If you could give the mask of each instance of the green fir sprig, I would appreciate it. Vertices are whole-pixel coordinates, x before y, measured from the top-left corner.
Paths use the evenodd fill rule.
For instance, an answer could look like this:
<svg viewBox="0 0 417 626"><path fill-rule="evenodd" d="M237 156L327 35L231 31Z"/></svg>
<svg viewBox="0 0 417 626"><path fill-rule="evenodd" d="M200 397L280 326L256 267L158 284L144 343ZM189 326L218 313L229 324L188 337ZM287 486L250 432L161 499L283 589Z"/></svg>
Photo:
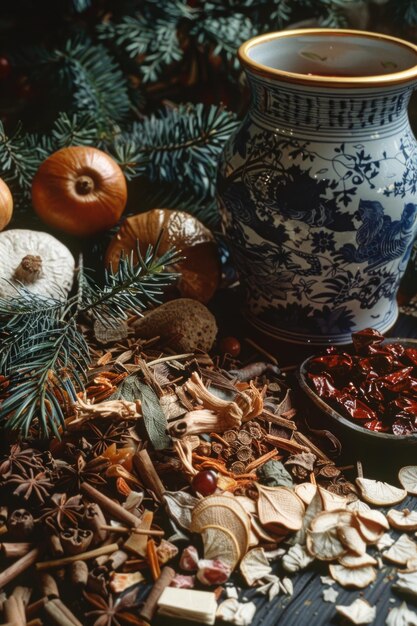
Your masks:
<svg viewBox="0 0 417 626"><path fill-rule="evenodd" d="M176 280L177 274L169 269L180 259L173 249L158 257L159 238L154 248L150 246L143 257L140 252L139 243L136 251L138 261L131 255L122 257L118 268L106 272L103 286L98 285L81 270L78 279L78 293L67 301L63 302L33 294L24 289L18 289L14 299L0 298L0 341L0 422L5 428L20 432L25 438L36 430L40 436L59 435L59 429L64 426L65 409L75 398L76 392L83 390L89 363L89 348L78 321L88 318L99 319L102 324L110 325L120 320L125 320L129 314L140 314L151 304L159 303L165 287Z"/></svg>

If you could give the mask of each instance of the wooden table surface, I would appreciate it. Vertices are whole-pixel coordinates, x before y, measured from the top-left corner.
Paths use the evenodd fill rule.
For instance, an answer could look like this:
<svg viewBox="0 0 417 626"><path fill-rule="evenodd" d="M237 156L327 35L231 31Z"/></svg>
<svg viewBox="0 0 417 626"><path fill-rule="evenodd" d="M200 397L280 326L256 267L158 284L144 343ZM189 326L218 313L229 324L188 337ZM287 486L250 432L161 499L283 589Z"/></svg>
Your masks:
<svg viewBox="0 0 417 626"><path fill-rule="evenodd" d="M294 592L292 597L280 595L270 602L263 597L256 594L256 590L243 589L240 593L240 597L253 601L258 608L251 626L340 626L351 623L343 620L336 612L335 604L350 605L356 598L363 598L376 607L376 616L373 626L384 626L389 610L401 604L404 599L392 590L392 585L395 581L397 569L383 561L383 567L379 569L376 581L363 590L348 590L335 583L331 586L339 593L335 603L325 602L323 598L323 590L330 586L322 584L320 577L328 575L327 564L315 562L302 572L291 576L294 586ZM410 338L417 337L417 318L400 314L398 321L388 334L392 337ZM154 626L185 626L193 623L179 620L155 618L153 622ZM417 510L417 497L409 497L394 508L400 509L407 508ZM236 325L237 321L231 308L229 315L230 319L226 321L226 331ZM355 463L357 459L354 449L345 451L345 459L351 457L351 462ZM406 598L409 608L417 610L417 599ZM391 465L389 455L380 459L381 468ZM284 575L278 564L274 569L275 573ZM390 531L393 537L397 538L401 534ZM378 467L373 467L373 473L378 473ZM374 553L373 549L368 546L368 553ZM278 359L284 355L276 353ZM236 586L240 579L236 578Z"/></svg>

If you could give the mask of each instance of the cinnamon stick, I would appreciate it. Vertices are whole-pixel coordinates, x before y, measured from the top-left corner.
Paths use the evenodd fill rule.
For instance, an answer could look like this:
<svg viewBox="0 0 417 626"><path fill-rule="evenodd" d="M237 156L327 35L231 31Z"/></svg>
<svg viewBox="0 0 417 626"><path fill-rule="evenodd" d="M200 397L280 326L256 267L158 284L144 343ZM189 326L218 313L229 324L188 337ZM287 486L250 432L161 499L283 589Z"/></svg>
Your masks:
<svg viewBox="0 0 417 626"><path fill-rule="evenodd" d="M333 462L316 446L302 433L298 431L298 432L294 434L295 439L299 442L306 445L310 450L313 453L319 458L323 460L333 464Z"/></svg>
<svg viewBox="0 0 417 626"><path fill-rule="evenodd" d="M54 599L49 601L45 606L45 612L50 620L57 626L83 626L79 621L65 605L58 599Z"/></svg>
<svg viewBox="0 0 417 626"><path fill-rule="evenodd" d="M71 564L70 573L71 583L76 587L86 587L88 579L89 571L87 564L83 561L77 561Z"/></svg>
<svg viewBox="0 0 417 626"><path fill-rule="evenodd" d="M139 518L125 509L116 501L106 496L90 485L84 482L81 486L80 489L87 495L115 518L131 526L137 526L139 523Z"/></svg>
<svg viewBox="0 0 417 626"><path fill-rule="evenodd" d="M43 608L48 600L46 597L43 597L38 600L32 603L26 607L26 618L30 620L36 616Z"/></svg>
<svg viewBox="0 0 417 626"><path fill-rule="evenodd" d="M24 610L23 603L17 599L13 594L3 602L3 611L5 620L17 626L26 625L26 619Z"/></svg>
<svg viewBox="0 0 417 626"><path fill-rule="evenodd" d="M114 543L109 545L94 549L81 554L65 557L61 559L47 561L36 563L36 567L38 571L46 570L64 566L72 563L79 560L87 560L95 558L104 554L110 554L118 550L118 544Z"/></svg>
<svg viewBox="0 0 417 626"><path fill-rule="evenodd" d="M155 582L139 613L140 617L147 622L150 623L156 611L158 601L165 588L169 586L175 576L176 572L169 566L165 566L162 570L160 577Z"/></svg>
<svg viewBox="0 0 417 626"><path fill-rule="evenodd" d="M305 452L310 452L310 448L300 444L293 440L289 440L282 437L271 435L266 435L265 438L266 441L274 445L278 448L281 448L288 451L292 453Z"/></svg>
<svg viewBox="0 0 417 626"><path fill-rule="evenodd" d="M41 619L37 618L35 618L29 622L28 621L26 626L43 626L43 623Z"/></svg>
<svg viewBox="0 0 417 626"><path fill-rule="evenodd" d="M269 422L273 423L282 427L289 430L296 431L297 427L294 422L287 418L276 415L268 410L264 409L260 417L264 419Z"/></svg>
<svg viewBox="0 0 417 626"><path fill-rule="evenodd" d="M105 524L99 528L104 530L108 530L112 532L119 533L129 533L140 535L146 535L153 536L162 537L166 534L163 530L151 529L146 529L138 527L134 529L123 526L114 526Z"/></svg>
<svg viewBox="0 0 417 626"><path fill-rule="evenodd" d="M39 557L41 552L40 548L34 548L28 553L19 559L10 566L4 570L0 574L0 588L5 586L30 567L35 564Z"/></svg>
<svg viewBox="0 0 417 626"><path fill-rule="evenodd" d="M40 586L43 594L47 599L58 597L60 596L58 586L56 580L52 575L47 572L40 573Z"/></svg>
<svg viewBox="0 0 417 626"><path fill-rule="evenodd" d="M154 466L146 449L134 453L133 464L144 484L148 489L154 493L159 500L161 500L163 494L166 490L156 471Z"/></svg>
<svg viewBox="0 0 417 626"><path fill-rule="evenodd" d="M19 542L21 543L13 542L7 542L1 544L1 548L3 555L7 558L19 558L26 555L32 548L33 544L26 542Z"/></svg>
<svg viewBox="0 0 417 626"><path fill-rule="evenodd" d="M85 518L86 526L93 531L93 545L102 544L108 537L108 532L100 528L106 524L106 519L100 507L97 503L93 502L87 505L85 511Z"/></svg>

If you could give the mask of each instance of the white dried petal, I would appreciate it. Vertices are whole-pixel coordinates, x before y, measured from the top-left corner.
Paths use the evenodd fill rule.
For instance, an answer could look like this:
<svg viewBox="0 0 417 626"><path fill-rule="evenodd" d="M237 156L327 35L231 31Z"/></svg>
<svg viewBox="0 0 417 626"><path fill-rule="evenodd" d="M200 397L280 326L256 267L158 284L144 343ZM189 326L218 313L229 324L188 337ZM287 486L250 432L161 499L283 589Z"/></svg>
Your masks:
<svg viewBox="0 0 417 626"><path fill-rule="evenodd" d="M270 603L280 592L280 581L276 582L270 583L268 594L268 599Z"/></svg>
<svg viewBox="0 0 417 626"><path fill-rule="evenodd" d="M359 556L354 554L348 553L338 559L338 562L345 567L353 569L360 568L368 566L373 566L378 564L377 560L372 556L366 553Z"/></svg>
<svg viewBox="0 0 417 626"><path fill-rule="evenodd" d="M356 479L356 483L360 490L362 498L368 503L380 506L385 506L397 504L405 498L407 494L406 490L398 488L385 482L358 477Z"/></svg>
<svg viewBox="0 0 417 626"><path fill-rule="evenodd" d="M240 570L248 586L252 586L267 575L271 573L272 569L267 558L266 558L263 548L255 548L248 551L241 561L240 566Z"/></svg>
<svg viewBox="0 0 417 626"><path fill-rule="evenodd" d="M387 617L386 622L386 626L417 626L417 615L413 610L408 609L407 605L404 601L399 607L392 608Z"/></svg>
<svg viewBox="0 0 417 626"><path fill-rule="evenodd" d="M400 592L417 597L417 571L409 573L398 572L397 582L393 585L393 589Z"/></svg>
<svg viewBox="0 0 417 626"><path fill-rule="evenodd" d="M351 605L336 605L336 611L352 623L359 626L369 624L373 622L376 616L376 607L371 605L365 600L361 598L357 598Z"/></svg>
<svg viewBox="0 0 417 626"><path fill-rule="evenodd" d="M383 553L383 557L388 560L396 564L400 565L404 565L412 558L417 556L417 544L409 538L407 534L402 534L396 542L387 550Z"/></svg>
<svg viewBox="0 0 417 626"><path fill-rule="evenodd" d="M417 511L412 511L406 508L401 511L395 509L391 509L387 514L387 518L391 526L396 529L401 530L410 531L417 530Z"/></svg>
<svg viewBox="0 0 417 626"><path fill-rule="evenodd" d="M390 547L395 543L395 539L391 537L392 536L388 533L384 533L381 538L377 541L376 546L378 550L382 551Z"/></svg>
<svg viewBox="0 0 417 626"><path fill-rule="evenodd" d="M287 595L292 596L293 594L293 584L290 578L286 577L284 577L279 583L281 589L284 594Z"/></svg>
<svg viewBox="0 0 417 626"><path fill-rule="evenodd" d="M331 564L329 567L329 571L331 575L341 586L349 588L356 588L361 589L366 587L376 579L376 570L372 567L369 566L361 568L353 569L347 568L339 564Z"/></svg>
<svg viewBox="0 0 417 626"><path fill-rule="evenodd" d="M346 548L351 552L359 556L365 554L366 550L366 544L357 529L353 527L345 525L338 525L337 530L337 535L339 539Z"/></svg>
<svg viewBox="0 0 417 626"><path fill-rule="evenodd" d="M231 598L222 602L217 609L216 617L220 620L233 624L236 626L250 626L256 612L256 607L253 602L243 603L238 602L235 598Z"/></svg>
<svg viewBox="0 0 417 626"><path fill-rule="evenodd" d="M332 585L335 583L334 579L329 576L320 576L321 583L324 585Z"/></svg>
<svg viewBox="0 0 417 626"><path fill-rule="evenodd" d="M334 589L335 588L330 587L325 589L322 592L323 600L324 602L335 603L336 600L339 594L339 592Z"/></svg>
<svg viewBox="0 0 417 626"><path fill-rule="evenodd" d="M334 528L323 532L317 532L307 531L307 544L306 544L308 553L320 560L327 561L331 561L340 557L348 551L346 549L338 538L336 529Z"/></svg>
<svg viewBox="0 0 417 626"><path fill-rule="evenodd" d="M398 477L399 481L402 486L408 493L413 495L417 495L417 466L405 466L399 470Z"/></svg>
<svg viewBox="0 0 417 626"><path fill-rule="evenodd" d="M283 556L282 561L282 565L284 570L291 573L294 573L306 568L308 565L314 561L314 558L308 554L304 546L297 544L290 547L287 553Z"/></svg>

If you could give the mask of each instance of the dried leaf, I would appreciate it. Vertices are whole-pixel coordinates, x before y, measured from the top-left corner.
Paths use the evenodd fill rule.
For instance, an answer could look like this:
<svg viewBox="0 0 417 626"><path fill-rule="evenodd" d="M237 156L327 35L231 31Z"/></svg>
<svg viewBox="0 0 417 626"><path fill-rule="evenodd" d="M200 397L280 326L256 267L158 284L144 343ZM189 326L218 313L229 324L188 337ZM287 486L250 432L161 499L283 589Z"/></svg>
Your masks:
<svg viewBox="0 0 417 626"><path fill-rule="evenodd" d="M376 579L376 571L374 568L369 566L361 568L353 569L347 568L339 564L331 564L329 567L329 571L334 580L344 587L349 588L356 588L361 589L366 587Z"/></svg>
<svg viewBox="0 0 417 626"><path fill-rule="evenodd" d="M386 626L417 626L417 613L409 609L404 601L399 607L392 608L387 617L386 622Z"/></svg>
<svg viewBox="0 0 417 626"><path fill-rule="evenodd" d="M417 466L405 466L399 470L398 477L399 481L402 486L408 493L413 495L417 495Z"/></svg>
<svg viewBox="0 0 417 626"><path fill-rule="evenodd" d="M180 528L189 532L191 531L191 526L192 512L199 501L199 499L186 492L182 491L173 492L165 491L162 497L169 516Z"/></svg>
<svg viewBox="0 0 417 626"><path fill-rule="evenodd" d="M255 584L267 575L271 573L272 569L266 557L263 548L254 548L248 552L243 558L240 564L240 570L248 586L252 586Z"/></svg>
<svg viewBox="0 0 417 626"><path fill-rule="evenodd" d="M220 560L229 566L231 571L233 571L241 556L240 548L236 539L232 532L228 529L216 526L208 526L202 530L201 535L204 548L204 558L210 560Z"/></svg>
<svg viewBox="0 0 417 626"><path fill-rule="evenodd" d="M263 525L273 525L282 526L288 530L295 531L301 529L303 522L303 518L305 511L305 507L301 499L290 489L283 487L268 487L255 483L259 493L258 504L257 502L259 519Z"/></svg>
<svg viewBox="0 0 417 626"><path fill-rule="evenodd" d="M280 461L270 460L257 470L258 479L261 484L272 487L282 486L292 488L293 486L293 481L291 476Z"/></svg>
<svg viewBox="0 0 417 626"><path fill-rule="evenodd" d="M170 447L172 443L171 437L168 434L168 423L164 412L160 404L158 397L152 388L138 380L137 385L140 393L139 398L141 401L141 407L143 419L143 423L151 443L156 450L162 450Z"/></svg>
<svg viewBox="0 0 417 626"><path fill-rule="evenodd" d="M385 482L369 479L361 478L356 478L356 483L360 490L362 498L367 502L379 506L384 506L393 505L399 503L407 496L407 492L403 489L398 488Z"/></svg>
<svg viewBox="0 0 417 626"><path fill-rule="evenodd" d="M372 606L365 600L361 598L357 598L351 605L336 605L336 611L352 623L359 626L369 624L373 622L376 616L376 607Z"/></svg>
<svg viewBox="0 0 417 626"><path fill-rule="evenodd" d="M399 538L388 550L383 553L383 557L388 560L399 565L406 565L408 560L417 556L417 544L409 538L407 534L402 534Z"/></svg>
<svg viewBox="0 0 417 626"><path fill-rule="evenodd" d="M411 511L408 509L404 509L401 511L395 509L391 509L387 514L387 518L391 526L399 530L410 531L417 530L417 511Z"/></svg>
<svg viewBox="0 0 417 626"><path fill-rule="evenodd" d="M329 491L325 489L318 485L318 491L322 501L324 511L329 511L338 510L346 508L349 500L345 497Z"/></svg>

